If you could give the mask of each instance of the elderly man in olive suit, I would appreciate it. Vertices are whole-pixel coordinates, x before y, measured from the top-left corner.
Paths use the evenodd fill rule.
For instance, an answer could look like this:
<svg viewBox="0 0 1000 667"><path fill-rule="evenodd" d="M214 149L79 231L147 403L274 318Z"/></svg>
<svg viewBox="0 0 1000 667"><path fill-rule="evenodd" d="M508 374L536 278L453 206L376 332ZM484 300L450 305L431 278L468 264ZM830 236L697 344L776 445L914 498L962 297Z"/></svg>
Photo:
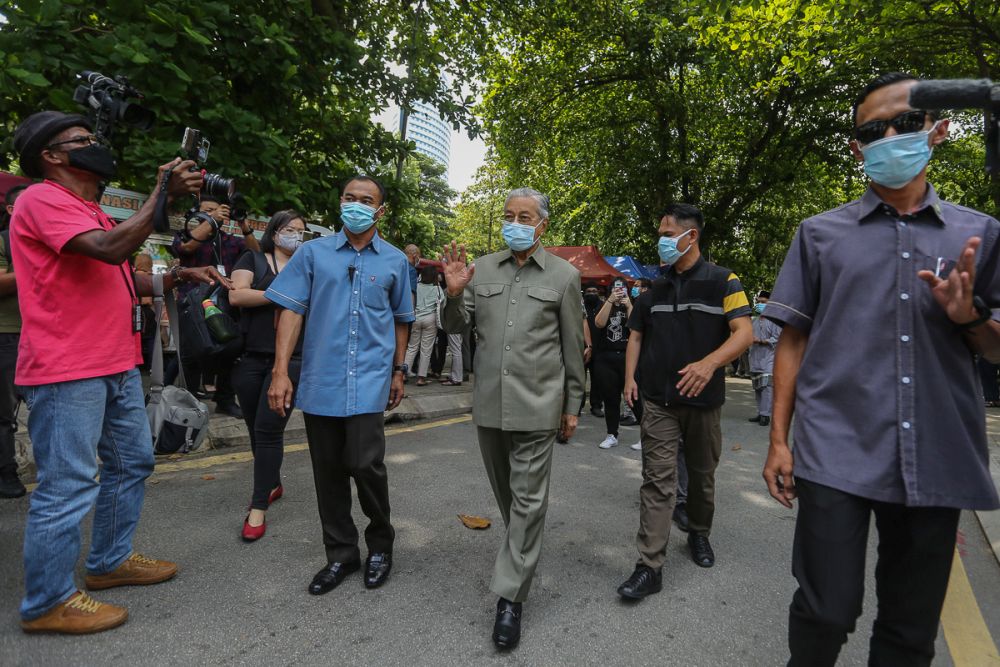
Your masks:
<svg viewBox="0 0 1000 667"><path fill-rule="evenodd" d="M540 554L548 494L553 445L558 432L569 438L577 426L577 411L583 399L584 376L579 273L570 263L546 252L539 242L549 223L549 198L534 190L523 188L512 191L505 202L502 235L509 249L480 258L474 265L467 264L464 246L445 248L444 256L447 293L442 309L442 325L448 333L462 333L475 322L478 342L474 363L475 380L473 414L484 464L508 532L496 560L491 588L499 597L492 641L501 649L513 648L519 642L522 602L526 599Z"/></svg>

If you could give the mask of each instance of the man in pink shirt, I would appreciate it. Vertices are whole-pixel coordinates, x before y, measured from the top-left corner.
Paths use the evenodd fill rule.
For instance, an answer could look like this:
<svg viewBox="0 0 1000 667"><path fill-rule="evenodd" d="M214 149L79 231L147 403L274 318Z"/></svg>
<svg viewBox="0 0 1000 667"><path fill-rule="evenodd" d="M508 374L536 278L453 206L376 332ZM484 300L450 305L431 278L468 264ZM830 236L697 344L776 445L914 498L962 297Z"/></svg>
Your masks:
<svg viewBox="0 0 1000 667"><path fill-rule="evenodd" d="M23 174L45 180L29 187L16 201L10 225L11 250L18 269L17 291L23 321L15 379L30 410L28 426L38 471L38 486L32 495L25 532L24 557L26 591L20 607L23 630L81 634L113 628L127 620L127 609L95 601L75 586L74 571L80 552L80 521L96 502L90 553L86 561L86 588L93 590L116 586L158 583L175 576L177 565L144 557L132 550L132 537L141 512L145 480L154 468L152 443L137 366L141 361L138 310L140 297L153 294L151 276L135 274L128 261L151 233L158 189L131 219L116 225L96 203L103 182L113 178L116 165L113 153L92 135L89 120L79 116L44 110L25 119L13 134ZM188 169L195 163L176 160L159 168L158 184L168 177L167 198L199 191L202 174ZM164 278L164 289L189 280L211 283L222 279L213 268L175 270Z"/></svg>

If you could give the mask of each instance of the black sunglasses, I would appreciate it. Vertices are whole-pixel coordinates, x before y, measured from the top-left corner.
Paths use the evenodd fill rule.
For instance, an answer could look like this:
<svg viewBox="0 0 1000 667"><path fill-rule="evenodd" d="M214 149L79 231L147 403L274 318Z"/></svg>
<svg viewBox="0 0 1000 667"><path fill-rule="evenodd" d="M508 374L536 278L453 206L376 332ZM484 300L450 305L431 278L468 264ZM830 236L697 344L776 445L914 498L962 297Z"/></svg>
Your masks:
<svg viewBox="0 0 1000 667"><path fill-rule="evenodd" d="M857 141L862 144L868 144L883 138L890 125L900 134L914 133L924 129L925 121L929 113L925 110L914 110L904 112L889 120L872 120L855 128L854 135Z"/></svg>

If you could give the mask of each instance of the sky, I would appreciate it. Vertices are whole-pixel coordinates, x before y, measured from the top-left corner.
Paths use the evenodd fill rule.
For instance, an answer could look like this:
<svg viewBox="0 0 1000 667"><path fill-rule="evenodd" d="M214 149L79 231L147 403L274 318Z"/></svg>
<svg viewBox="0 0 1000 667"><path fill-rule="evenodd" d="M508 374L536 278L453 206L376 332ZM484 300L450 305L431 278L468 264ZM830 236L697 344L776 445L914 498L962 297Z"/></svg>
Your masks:
<svg viewBox="0 0 1000 667"><path fill-rule="evenodd" d="M460 194L473 182L476 171L483 163L487 147L481 139L470 140L465 132L457 132L453 131L451 141L451 156L449 170L449 186ZM389 130L394 130L398 114L398 107L392 106L377 116L376 120Z"/></svg>

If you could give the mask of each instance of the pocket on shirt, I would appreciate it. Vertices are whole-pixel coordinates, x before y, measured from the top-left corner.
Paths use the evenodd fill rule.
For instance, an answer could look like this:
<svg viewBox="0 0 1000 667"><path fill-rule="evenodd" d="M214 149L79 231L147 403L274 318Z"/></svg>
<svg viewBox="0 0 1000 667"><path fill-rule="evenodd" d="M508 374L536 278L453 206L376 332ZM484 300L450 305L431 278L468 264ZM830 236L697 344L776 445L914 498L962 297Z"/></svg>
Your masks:
<svg viewBox="0 0 1000 667"><path fill-rule="evenodd" d="M375 281L365 285L362 291L363 302L367 308L378 311L389 309L389 301L388 290L380 284Z"/></svg>
<svg viewBox="0 0 1000 667"><path fill-rule="evenodd" d="M530 320L533 326L539 326L545 322L550 313L555 314L559 308L559 303L561 296L560 292L542 287L527 287L526 292L528 297L526 305L529 307L529 313Z"/></svg>

